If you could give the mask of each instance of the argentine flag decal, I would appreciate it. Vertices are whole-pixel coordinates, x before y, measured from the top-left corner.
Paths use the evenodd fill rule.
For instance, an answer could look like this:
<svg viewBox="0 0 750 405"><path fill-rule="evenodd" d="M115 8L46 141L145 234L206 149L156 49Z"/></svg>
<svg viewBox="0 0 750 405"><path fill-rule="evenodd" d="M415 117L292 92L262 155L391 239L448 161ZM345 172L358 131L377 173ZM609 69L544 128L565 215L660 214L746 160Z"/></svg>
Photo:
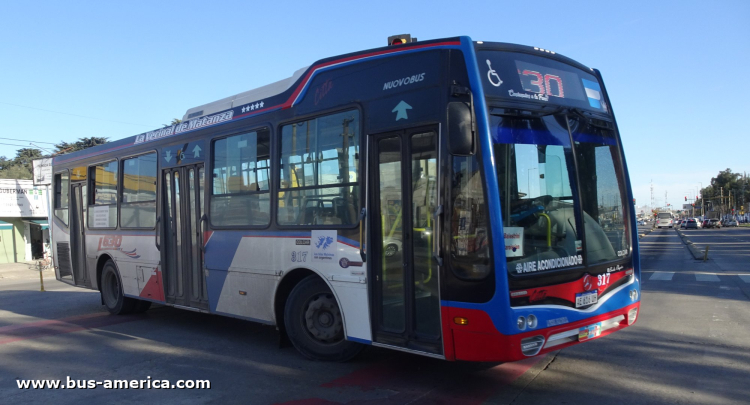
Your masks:
<svg viewBox="0 0 750 405"><path fill-rule="evenodd" d="M601 89L598 83L584 79L581 79L583 83L588 100L591 106L598 109L602 109L601 96Z"/></svg>

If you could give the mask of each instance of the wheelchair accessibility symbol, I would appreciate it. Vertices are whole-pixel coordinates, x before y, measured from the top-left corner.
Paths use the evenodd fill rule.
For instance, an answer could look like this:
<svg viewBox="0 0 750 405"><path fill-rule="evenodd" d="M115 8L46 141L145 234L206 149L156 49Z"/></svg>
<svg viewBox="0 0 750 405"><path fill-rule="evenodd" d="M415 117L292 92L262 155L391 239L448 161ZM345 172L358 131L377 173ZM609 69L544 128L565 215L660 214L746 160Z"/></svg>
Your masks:
<svg viewBox="0 0 750 405"><path fill-rule="evenodd" d="M496 72L491 66L491 63L489 59L487 59L486 62L488 66L489 70L487 73L488 79L491 84L496 87L499 87L503 82L499 76Z"/></svg>

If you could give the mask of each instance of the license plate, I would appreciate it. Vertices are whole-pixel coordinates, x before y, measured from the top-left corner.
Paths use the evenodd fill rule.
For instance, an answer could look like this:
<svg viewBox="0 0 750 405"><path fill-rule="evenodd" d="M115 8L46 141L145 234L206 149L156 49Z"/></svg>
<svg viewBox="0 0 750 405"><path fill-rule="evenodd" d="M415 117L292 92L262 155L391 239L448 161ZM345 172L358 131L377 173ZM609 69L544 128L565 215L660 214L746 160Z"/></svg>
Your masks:
<svg viewBox="0 0 750 405"><path fill-rule="evenodd" d="M589 292L580 293L576 294L576 308L591 305L597 303L597 297L598 299L597 291L591 291Z"/></svg>
<svg viewBox="0 0 750 405"><path fill-rule="evenodd" d="M601 332L601 323L595 323L597 324L590 325L585 327L579 328L579 342L591 339L600 336Z"/></svg>

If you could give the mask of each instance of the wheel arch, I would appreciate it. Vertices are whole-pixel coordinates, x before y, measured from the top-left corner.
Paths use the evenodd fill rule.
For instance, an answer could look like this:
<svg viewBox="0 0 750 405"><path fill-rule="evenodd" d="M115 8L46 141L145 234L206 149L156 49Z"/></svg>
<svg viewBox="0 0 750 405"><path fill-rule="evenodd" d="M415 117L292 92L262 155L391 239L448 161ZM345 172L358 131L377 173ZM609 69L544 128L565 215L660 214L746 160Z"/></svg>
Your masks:
<svg viewBox="0 0 750 405"><path fill-rule="evenodd" d="M338 305L341 306L341 301L336 291L333 287L328 279L318 272L308 268L296 268L286 272L283 276L276 289L274 296L274 320L284 342L288 341L284 319L285 306L293 289L303 280L309 276L316 276L324 282L332 293ZM346 336L346 319L343 309L341 311L344 330Z"/></svg>
<svg viewBox="0 0 750 405"><path fill-rule="evenodd" d="M101 278L104 266L106 262L111 260L116 269L117 273L120 278L122 277L119 272L119 268L118 268L116 263L112 257L108 254L102 254L97 258L96 267L96 280L95 278L96 285L95 289L101 292ZM119 281L122 282L122 280Z"/></svg>

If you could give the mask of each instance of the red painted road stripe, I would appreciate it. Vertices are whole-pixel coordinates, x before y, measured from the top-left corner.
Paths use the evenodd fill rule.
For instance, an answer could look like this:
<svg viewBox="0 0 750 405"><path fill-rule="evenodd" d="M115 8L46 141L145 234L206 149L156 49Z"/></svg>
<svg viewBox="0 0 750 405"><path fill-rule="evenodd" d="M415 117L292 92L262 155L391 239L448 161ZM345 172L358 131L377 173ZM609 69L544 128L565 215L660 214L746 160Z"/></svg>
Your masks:
<svg viewBox="0 0 750 405"><path fill-rule="evenodd" d="M0 345L7 344L13 342L75 332L83 330L87 330L128 322L139 319L139 316L114 316L107 313L95 313L54 320L38 321L0 327Z"/></svg>

